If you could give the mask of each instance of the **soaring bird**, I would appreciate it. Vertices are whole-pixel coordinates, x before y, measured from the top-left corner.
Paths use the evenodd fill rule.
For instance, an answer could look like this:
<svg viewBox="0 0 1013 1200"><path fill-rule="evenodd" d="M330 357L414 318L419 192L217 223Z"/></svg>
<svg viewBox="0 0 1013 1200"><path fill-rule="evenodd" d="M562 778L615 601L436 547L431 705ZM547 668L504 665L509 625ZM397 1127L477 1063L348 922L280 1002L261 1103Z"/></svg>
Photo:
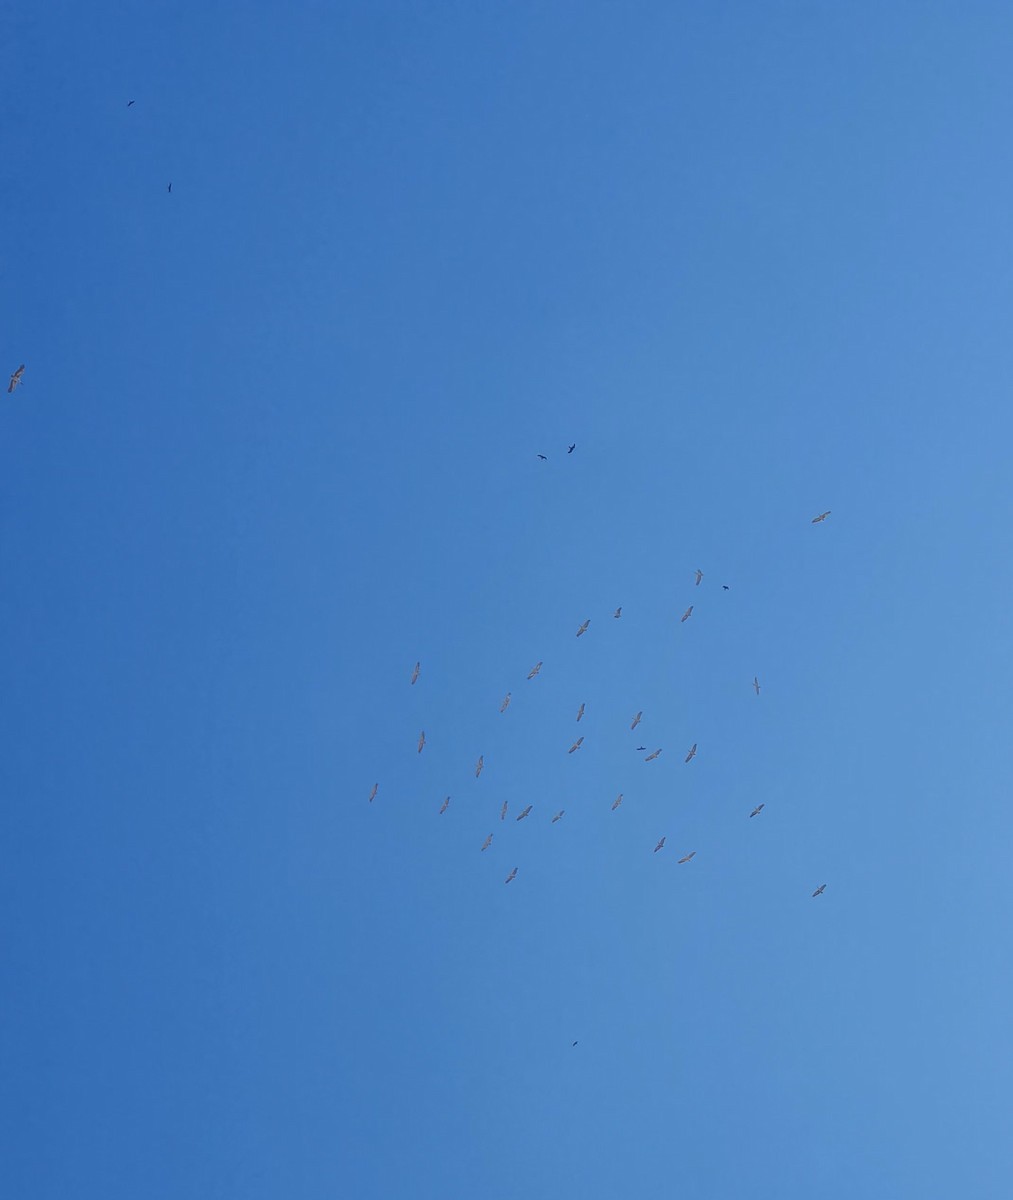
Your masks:
<svg viewBox="0 0 1013 1200"><path fill-rule="evenodd" d="M579 637L584 633L585 633L589 626L589 619L585 620L578 630L576 636Z"/></svg>
<svg viewBox="0 0 1013 1200"><path fill-rule="evenodd" d="M703 572L698 568L695 573L695 582L698 587L701 582L703 577Z"/></svg>
<svg viewBox="0 0 1013 1200"><path fill-rule="evenodd" d="M420 734L418 744L418 751L420 754L425 744L425 733L423 730Z"/></svg>
<svg viewBox="0 0 1013 1200"><path fill-rule="evenodd" d="M729 587L729 585L722 585L722 589L725 590L730 590Z"/></svg>
<svg viewBox="0 0 1013 1200"><path fill-rule="evenodd" d="M504 713L510 704L511 698L511 694L512 693L508 692L502 702L499 709L499 713Z"/></svg>
<svg viewBox="0 0 1013 1200"><path fill-rule="evenodd" d="M552 818L550 823L555 823L559 821L564 814L565 810L559 810Z"/></svg>
<svg viewBox="0 0 1013 1200"><path fill-rule="evenodd" d="M817 888L812 894L814 898L820 895L824 892L827 885L824 883Z"/></svg>
<svg viewBox="0 0 1013 1200"><path fill-rule="evenodd" d="M547 461L547 456L546 456L542 454L537 454L537 458L543 461Z"/></svg>
<svg viewBox="0 0 1013 1200"><path fill-rule="evenodd" d="M539 661L531 670L527 677L529 681L539 674L542 666L542 661Z"/></svg>
<svg viewBox="0 0 1013 1200"><path fill-rule="evenodd" d="M684 762L687 763L691 761L695 755L697 750L697 745L695 742L687 754L685 758Z"/></svg>
<svg viewBox="0 0 1013 1200"><path fill-rule="evenodd" d="M516 820L519 821L525 818L532 811L533 805L529 804L517 817Z"/></svg>
<svg viewBox="0 0 1013 1200"><path fill-rule="evenodd" d="M619 793L616 799L613 803L611 807L611 811L615 811L621 804L623 799L623 794Z"/></svg>
<svg viewBox="0 0 1013 1200"><path fill-rule="evenodd" d="M132 99L127 102L127 107L133 106L135 104L135 100Z"/></svg>
<svg viewBox="0 0 1013 1200"><path fill-rule="evenodd" d="M410 682L413 686L416 683L420 673L420 662L416 662L416 663L413 669Z"/></svg>
<svg viewBox="0 0 1013 1200"><path fill-rule="evenodd" d="M620 619L622 611L622 606L619 606L614 613L613 616L616 619Z"/></svg>
<svg viewBox="0 0 1013 1200"><path fill-rule="evenodd" d="M752 818L759 814L763 809L765 807L765 803L761 803L753 809L749 815L751 819Z"/></svg>
<svg viewBox="0 0 1013 1200"><path fill-rule="evenodd" d="M690 862L697 852L694 851L678 860L679 865Z"/></svg>
<svg viewBox="0 0 1013 1200"><path fill-rule="evenodd" d="M481 847L481 851L484 851L490 846L493 839L493 835L491 832L487 837L483 843Z"/></svg>
<svg viewBox="0 0 1013 1200"><path fill-rule="evenodd" d="M567 752L571 754L579 749L585 737L581 736L575 742Z"/></svg>
<svg viewBox="0 0 1013 1200"><path fill-rule="evenodd" d="M167 189L168 193L171 193L172 185L170 181Z"/></svg>
<svg viewBox="0 0 1013 1200"><path fill-rule="evenodd" d="M11 375L8 388L8 394L13 393L17 386L21 383L23 374L25 370L25 364L21 364Z"/></svg>
<svg viewBox="0 0 1013 1200"><path fill-rule="evenodd" d="M756 695L760 695L760 686L758 682L758 677L754 676L753 684Z"/></svg>
<svg viewBox="0 0 1013 1200"><path fill-rule="evenodd" d="M572 454L575 448L575 444L571 444L568 448L568 454Z"/></svg>
<svg viewBox="0 0 1013 1200"><path fill-rule="evenodd" d="M378 783L375 783L369 795L369 802L372 803L378 791Z"/></svg>
<svg viewBox="0 0 1013 1200"><path fill-rule="evenodd" d="M578 1045L578 1041L574 1041L572 1044L572 1047L576 1047Z"/></svg>
<svg viewBox="0 0 1013 1200"><path fill-rule="evenodd" d="M693 611L693 605L690 605L680 619L681 623L689 619Z"/></svg>
<svg viewBox="0 0 1013 1200"><path fill-rule="evenodd" d="M812 519L811 523L820 523L824 521L830 514L831 509L826 511Z"/></svg>
<svg viewBox="0 0 1013 1200"><path fill-rule="evenodd" d="M581 703L581 704L578 710L576 719L579 723L584 713L585 709L585 703Z"/></svg>
<svg viewBox="0 0 1013 1200"><path fill-rule="evenodd" d="M642 745L636 748L637 752L641 751L646 750L646 746Z"/></svg>
<svg viewBox="0 0 1013 1200"><path fill-rule="evenodd" d="M477 761L475 772L475 777L478 778L482 771L484 764L484 755L480 755Z"/></svg>
<svg viewBox="0 0 1013 1200"><path fill-rule="evenodd" d="M659 756L661 752L661 747L646 757L644 762L649 762L655 760Z"/></svg>
<svg viewBox="0 0 1013 1200"><path fill-rule="evenodd" d="M642 710L637 713L633 719L630 727L631 731L635 729L640 722L642 718Z"/></svg>
<svg viewBox="0 0 1013 1200"><path fill-rule="evenodd" d="M450 796L447 796L441 806L439 812L441 815L445 812L449 805L450 801Z"/></svg>
<svg viewBox="0 0 1013 1200"><path fill-rule="evenodd" d="M508 802L504 800L501 810L500 817L501 821L505 819L508 807Z"/></svg>
<svg viewBox="0 0 1013 1200"><path fill-rule="evenodd" d="M664 835L659 841L655 847L654 852L656 853L665 846L666 838Z"/></svg>
<svg viewBox="0 0 1013 1200"><path fill-rule="evenodd" d="M505 883L509 883L516 877L518 868L514 867L509 874L505 880Z"/></svg>

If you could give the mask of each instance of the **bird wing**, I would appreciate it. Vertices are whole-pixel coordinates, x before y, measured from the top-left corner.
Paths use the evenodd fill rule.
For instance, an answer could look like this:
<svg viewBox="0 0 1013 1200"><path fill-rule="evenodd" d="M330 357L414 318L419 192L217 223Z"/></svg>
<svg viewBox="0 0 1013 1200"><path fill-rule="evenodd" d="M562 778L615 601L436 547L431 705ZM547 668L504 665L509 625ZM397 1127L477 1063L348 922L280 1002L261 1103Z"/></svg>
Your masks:
<svg viewBox="0 0 1013 1200"><path fill-rule="evenodd" d="M823 893L825 889L826 884L819 886L813 893L813 898Z"/></svg>
<svg viewBox="0 0 1013 1200"><path fill-rule="evenodd" d="M635 716L632 722L630 727L631 731L635 729L640 722L642 717L642 711L639 711Z"/></svg>
<svg viewBox="0 0 1013 1200"><path fill-rule="evenodd" d="M11 376L8 389L8 393L12 393L21 381L21 378L25 369L25 365L21 364Z"/></svg>
<svg viewBox="0 0 1013 1200"><path fill-rule="evenodd" d="M681 618L681 622L685 622L691 616L693 609L693 605L690 605L685 612Z"/></svg>
<svg viewBox="0 0 1013 1200"><path fill-rule="evenodd" d="M537 676L540 671L542 664L540 660L532 669L529 673L527 677L529 680Z"/></svg>

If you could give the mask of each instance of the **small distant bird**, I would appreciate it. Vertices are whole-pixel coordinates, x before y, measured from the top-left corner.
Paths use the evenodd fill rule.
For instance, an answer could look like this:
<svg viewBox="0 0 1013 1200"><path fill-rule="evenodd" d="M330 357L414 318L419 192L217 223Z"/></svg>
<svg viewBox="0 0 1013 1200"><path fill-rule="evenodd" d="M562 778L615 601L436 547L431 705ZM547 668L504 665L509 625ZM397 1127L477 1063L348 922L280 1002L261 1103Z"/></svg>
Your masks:
<svg viewBox="0 0 1013 1200"><path fill-rule="evenodd" d="M501 811L500 817L501 821L505 819L508 807L508 802L504 801L502 806Z"/></svg>
<svg viewBox="0 0 1013 1200"><path fill-rule="evenodd" d="M722 589L725 590L730 590L729 587L729 585L722 585Z"/></svg>
<svg viewBox="0 0 1013 1200"><path fill-rule="evenodd" d="M634 717L630 727L631 731L635 729L640 722L642 717L642 709Z"/></svg>
<svg viewBox="0 0 1013 1200"><path fill-rule="evenodd" d="M568 448L568 454L572 454L575 448L575 444L571 444Z"/></svg>
<svg viewBox="0 0 1013 1200"><path fill-rule="evenodd" d="M574 1041L572 1044L572 1047L576 1047L578 1045L578 1041Z"/></svg>
<svg viewBox="0 0 1013 1200"><path fill-rule="evenodd" d="M827 885L824 883L817 888L812 894L814 898L822 894L825 890Z"/></svg>
<svg viewBox="0 0 1013 1200"><path fill-rule="evenodd" d="M695 573L695 583L698 587L702 580L703 576L703 572L698 568Z"/></svg>
<svg viewBox="0 0 1013 1200"><path fill-rule="evenodd" d="M646 757L644 762L649 762L654 760L659 756L661 752L661 747Z"/></svg>
<svg viewBox="0 0 1013 1200"><path fill-rule="evenodd" d="M682 623L689 619L693 611L693 605L690 605L680 619Z"/></svg>
<svg viewBox="0 0 1013 1200"><path fill-rule="evenodd" d="M413 686L416 683L420 673L420 662L416 662L416 663L413 669L410 682Z"/></svg>
<svg viewBox="0 0 1013 1200"><path fill-rule="evenodd" d="M25 364L21 364L11 375L8 388L8 394L13 393L16 388L22 381L22 377L25 370Z"/></svg>
<svg viewBox="0 0 1013 1200"><path fill-rule="evenodd" d="M374 785L369 795L369 802L372 803L376 796L378 791L378 784L374 784Z"/></svg>
<svg viewBox="0 0 1013 1200"><path fill-rule="evenodd" d="M677 861L679 865L690 862L697 852L694 851L690 853Z"/></svg>
<svg viewBox="0 0 1013 1200"><path fill-rule="evenodd" d="M516 877L518 868L515 866L505 880L505 883L509 883Z"/></svg>
<svg viewBox="0 0 1013 1200"><path fill-rule="evenodd" d="M760 695L760 686L758 682L758 677L754 676L753 684L756 695Z"/></svg>
<svg viewBox="0 0 1013 1200"><path fill-rule="evenodd" d="M826 511L812 519L811 523L820 523L824 521L830 514L831 509Z"/></svg>
<svg viewBox="0 0 1013 1200"><path fill-rule="evenodd" d="M127 102L127 107L133 106L135 104L135 100L132 99Z"/></svg>
<svg viewBox="0 0 1013 1200"><path fill-rule="evenodd" d="M581 703L581 704L578 710L576 719L579 723L584 713L585 709L585 703Z"/></svg>
<svg viewBox="0 0 1013 1200"><path fill-rule="evenodd" d="M636 748L637 752L641 751L646 750L646 746L642 745Z"/></svg>
<svg viewBox="0 0 1013 1200"><path fill-rule="evenodd" d="M578 630L576 636L579 637L584 633L585 633L589 626L589 619L585 620Z"/></svg>
<svg viewBox="0 0 1013 1200"><path fill-rule="evenodd" d="M511 701L511 694L512 693L508 692L502 702L499 709L499 713L504 713L509 706Z"/></svg>
<svg viewBox="0 0 1013 1200"><path fill-rule="evenodd" d="M171 194L172 185L171 181L168 185L167 191Z"/></svg>
<svg viewBox="0 0 1013 1200"><path fill-rule="evenodd" d="M616 799L613 803L611 807L611 811L615 811L621 804L623 800L623 794L619 793Z"/></svg>
<svg viewBox="0 0 1013 1200"><path fill-rule="evenodd" d="M490 846L493 839L493 835L494 834L490 833L482 844L481 849L483 852Z"/></svg>
<svg viewBox="0 0 1013 1200"><path fill-rule="evenodd" d="M542 454L537 454L537 458L543 461L547 461L547 456L546 456Z"/></svg>
<svg viewBox="0 0 1013 1200"><path fill-rule="evenodd" d="M418 751L420 754L425 744L425 733L423 730L420 734L418 742Z"/></svg>
<svg viewBox="0 0 1013 1200"><path fill-rule="evenodd" d="M765 803L761 803L753 809L749 815L751 819L752 818L759 814L763 809L765 807Z"/></svg>
<svg viewBox="0 0 1013 1200"><path fill-rule="evenodd" d="M484 764L484 755L480 755L477 761L475 773L475 777L478 778L482 771Z"/></svg>
<svg viewBox="0 0 1013 1200"><path fill-rule="evenodd" d="M575 742L568 751L569 754L571 754L581 747L584 737L580 736Z"/></svg>
<svg viewBox="0 0 1013 1200"><path fill-rule="evenodd" d="M441 815L446 811L449 805L451 797L447 796L441 806L439 813Z"/></svg>
<svg viewBox="0 0 1013 1200"><path fill-rule="evenodd" d="M691 761L695 755L697 750L697 745L695 742L687 754L685 758L684 762L687 763Z"/></svg>
<svg viewBox="0 0 1013 1200"><path fill-rule="evenodd" d="M539 674L540 671L543 664L540 660L531 670L527 677L529 681Z"/></svg>
<svg viewBox="0 0 1013 1200"><path fill-rule="evenodd" d="M565 810L559 810L552 818L550 823L555 823L559 821L564 814Z"/></svg>
<svg viewBox="0 0 1013 1200"><path fill-rule="evenodd" d="M613 615L614 619L620 619L622 611L622 606L619 606L616 610Z"/></svg>
<svg viewBox="0 0 1013 1200"><path fill-rule="evenodd" d="M665 846L666 838L667 837L663 836L656 845L654 849L654 853L656 853Z"/></svg>
<svg viewBox="0 0 1013 1200"><path fill-rule="evenodd" d="M532 811L533 805L529 804L517 817L516 820L519 821L525 818Z"/></svg>

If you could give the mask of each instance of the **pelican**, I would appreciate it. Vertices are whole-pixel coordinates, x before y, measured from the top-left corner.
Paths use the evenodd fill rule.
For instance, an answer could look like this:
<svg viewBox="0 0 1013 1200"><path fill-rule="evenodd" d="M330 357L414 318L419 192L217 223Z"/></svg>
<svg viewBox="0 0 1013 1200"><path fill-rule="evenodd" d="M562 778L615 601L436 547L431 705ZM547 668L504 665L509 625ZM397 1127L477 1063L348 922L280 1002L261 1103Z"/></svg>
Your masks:
<svg viewBox="0 0 1013 1200"><path fill-rule="evenodd" d="M505 880L507 884L515 878L517 874L517 867L514 867L509 874Z"/></svg>
<svg viewBox="0 0 1013 1200"><path fill-rule="evenodd" d="M577 715L576 719L579 723L584 713L585 709L585 704L581 702Z"/></svg>
<svg viewBox="0 0 1013 1200"><path fill-rule="evenodd" d="M418 753L422 753L421 752L425 744L425 734L424 729L420 734L418 742Z"/></svg>
<svg viewBox="0 0 1013 1200"><path fill-rule="evenodd" d="M812 894L814 898L820 895L824 892L827 885L824 883L817 888Z"/></svg>
<svg viewBox="0 0 1013 1200"><path fill-rule="evenodd" d="M369 795L369 802L372 803L378 791L378 783L373 785L373 787Z"/></svg>
<svg viewBox="0 0 1013 1200"><path fill-rule="evenodd" d="M483 770L484 762L484 756L480 755L477 761L475 772L475 777L478 778Z"/></svg>
<svg viewBox="0 0 1013 1200"><path fill-rule="evenodd" d="M559 821L564 814L565 810L559 810L552 818L550 823L555 823Z"/></svg>
<svg viewBox="0 0 1013 1200"><path fill-rule="evenodd" d="M690 605L680 619L682 623L689 619L693 611L693 605Z"/></svg>
<svg viewBox="0 0 1013 1200"><path fill-rule="evenodd" d="M644 761L649 762L655 760L659 756L661 752L661 747L646 757Z"/></svg>
<svg viewBox="0 0 1013 1200"><path fill-rule="evenodd" d="M685 758L684 762L687 763L691 761L695 755L697 750L697 745L695 742L687 754Z"/></svg>
<svg viewBox="0 0 1013 1200"><path fill-rule="evenodd" d="M504 713L509 706L511 701L511 694L512 693L508 692L502 702L499 709L499 713Z"/></svg>
<svg viewBox="0 0 1013 1200"><path fill-rule="evenodd" d="M543 664L540 660L531 670L528 674L527 678L530 680L539 674L540 671Z"/></svg>
<svg viewBox="0 0 1013 1200"><path fill-rule="evenodd" d="M447 796L441 806L439 812L441 816L447 809L449 805L450 801L450 796Z"/></svg>
<svg viewBox="0 0 1013 1200"><path fill-rule="evenodd" d="M697 852L694 851L678 860L679 865L690 862Z"/></svg>
<svg viewBox="0 0 1013 1200"><path fill-rule="evenodd" d="M695 573L695 583L698 587L704 577L702 571L698 568Z"/></svg>
<svg viewBox="0 0 1013 1200"><path fill-rule="evenodd" d="M642 718L642 710L637 713L633 719L630 727L631 731L635 729L640 722Z"/></svg>
<svg viewBox="0 0 1013 1200"><path fill-rule="evenodd" d="M583 624L579 628L576 635L578 637L585 633L589 626L589 618L583 622Z"/></svg>
<svg viewBox="0 0 1013 1200"><path fill-rule="evenodd" d="M615 811L621 804L623 800L623 794L619 793L616 799L613 803L611 807L611 811Z"/></svg>
<svg viewBox="0 0 1013 1200"><path fill-rule="evenodd" d="M516 819L518 821L523 820L532 810L533 805L529 804L518 816Z"/></svg>
<svg viewBox="0 0 1013 1200"><path fill-rule="evenodd" d="M820 523L824 521L830 514L831 509L826 511L817 516L812 519L811 523Z"/></svg>
<svg viewBox="0 0 1013 1200"><path fill-rule="evenodd" d="M575 742L570 748L568 752L570 755L578 749L579 749L585 737L581 736Z"/></svg>
<svg viewBox="0 0 1013 1200"><path fill-rule="evenodd" d="M656 853L665 846L666 838L664 835L659 841L655 847L654 852Z"/></svg>
<svg viewBox="0 0 1013 1200"><path fill-rule="evenodd" d="M413 686L416 682L420 673L420 662L416 662L415 666L414 666L410 681Z"/></svg>
<svg viewBox="0 0 1013 1200"><path fill-rule="evenodd" d="M753 809L749 815L751 819L752 818L759 814L763 809L765 807L765 803L761 803Z"/></svg>
<svg viewBox="0 0 1013 1200"><path fill-rule="evenodd" d="M8 394L13 393L17 386L21 383L23 374L25 369L25 364L21 364L11 375L8 388Z"/></svg>
<svg viewBox="0 0 1013 1200"><path fill-rule="evenodd" d="M758 682L758 677L754 676L753 685L756 695L760 695L760 686Z"/></svg>
<svg viewBox="0 0 1013 1200"><path fill-rule="evenodd" d="M494 834L490 833L482 844L481 849L483 852L490 846L493 839L493 835Z"/></svg>

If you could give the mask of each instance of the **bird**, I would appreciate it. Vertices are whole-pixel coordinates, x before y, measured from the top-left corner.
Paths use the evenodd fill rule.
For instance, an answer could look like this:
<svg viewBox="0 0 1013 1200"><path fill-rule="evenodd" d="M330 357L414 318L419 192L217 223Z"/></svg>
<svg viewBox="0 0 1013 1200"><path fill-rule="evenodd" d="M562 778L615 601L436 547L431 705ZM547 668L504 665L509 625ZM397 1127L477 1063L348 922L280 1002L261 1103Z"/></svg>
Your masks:
<svg viewBox="0 0 1013 1200"><path fill-rule="evenodd" d="M572 1047L576 1047L578 1045L578 1041L574 1041L572 1044Z"/></svg>
<svg viewBox="0 0 1013 1200"><path fill-rule="evenodd" d="M659 748L648 756L644 761L649 762L654 760L661 754L661 749Z"/></svg>
<svg viewBox="0 0 1013 1200"><path fill-rule="evenodd" d="M478 778L482 771L484 764L484 755L480 755L477 761L475 772L475 777Z"/></svg>
<svg viewBox="0 0 1013 1200"><path fill-rule="evenodd" d="M509 883L516 877L518 868L515 866L505 880L505 883Z"/></svg>
<svg viewBox="0 0 1013 1200"><path fill-rule="evenodd" d="M656 853L665 846L666 838L667 837L663 836L656 845L654 849L654 853Z"/></svg>
<svg viewBox="0 0 1013 1200"><path fill-rule="evenodd" d="M505 819L508 807L508 802L504 800L501 810L500 817L501 821Z"/></svg>
<svg viewBox="0 0 1013 1200"><path fill-rule="evenodd" d="M449 805L450 801L450 796L447 796L441 806L439 812L441 815L445 812Z"/></svg>
<svg viewBox="0 0 1013 1200"><path fill-rule="evenodd" d="M418 751L420 754L425 744L425 733L423 730L420 734L418 742Z"/></svg>
<svg viewBox="0 0 1013 1200"><path fill-rule="evenodd" d="M630 727L631 731L635 729L640 722L642 718L642 710L637 713L633 719Z"/></svg>
<svg viewBox="0 0 1013 1200"><path fill-rule="evenodd" d="M501 714L504 713L509 706L511 701L511 694L509 691L504 698L500 706L499 711Z"/></svg>
<svg viewBox="0 0 1013 1200"><path fill-rule="evenodd" d="M616 799L613 803L611 807L611 811L615 811L621 804L623 799L623 794L619 793Z"/></svg>
<svg viewBox="0 0 1013 1200"><path fill-rule="evenodd" d="M170 194L172 188L172 184L173 183L169 182L167 190Z"/></svg>
<svg viewBox="0 0 1013 1200"><path fill-rule="evenodd" d="M481 849L483 852L490 846L493 839L493 835L494 834L490 833L482 844Z"/></svg>
<svg viewBox="0 0 1013 1200"><path fill-rule="evenodd" d="M537 454L537 458L543 461L547 461L547 456L546 456L542 454Z"/></svg>
<svg viewBox="0 0 1013 1200"><path fill-rule="evenodd" d="M636 747L637 752L641 751L646 750L647 747L643 745Z"/></svg>
<svg viewBox="0 0 1013 1200"><path fill-rule="evenodd" d="M539 674L542 666L542 661L539 661L531 670L527 677L529 681Z"/></svg>
<svg viewBox="0 0 1013 1200"><path fill-rule="evenodd" d="M753 809L749 815L751 819L752 818L759 814L765 806L765 803L761 803Z"/></svg>
<svg viewBox="0 0 1013 1200"><path fill-rule="evenodd" d="M730 590L729 587L729 585L722 585L722 589L725 590Z"/></svg>
<svg viewBox="0 0 1013 1200"><path fill-rule="evenodd" d="M687 754L685 758L684 762L687 763L691 761L695 755L697 750L697 745L695 742Z"/></svg>
<svg viewBox="0 0 1013 1200"><path fill-rule="evenodd" d="M758 677L754 676L753 685L756 695L760 695L760 686L758 682Z"/></svg>
<svg viewBox="0 0 1013 1200"><path fill-rule="evenodd" d="M529 804L517 817L516 820L519 821L525 818L532 811L533 805Z"/></svg>
<svg viewBox="0 0 1013 1200"><path fill-rule="evenodd" d="M132 99L127 102L127 107L133 106L135 104L135 100Z"/></svg>
<svg viewBox="0 0 1013 1200"><path fill-rule="evenodd" d="M567 453L571 455L575 448L576 444L572 444L570 445L569 445Z"/></svg>
<svg viewBox="0 0 1013 1200"><path fill-rule="evenodd" d="M831 510L827 510L812 519L811 523L820 523L824 521L830 514Z"/></svg>
<svg viewBox="0 0 1013 1200"><path fill-rule="evenodd" d="M416 663L413 669L410 682L413 686L419 677L420 671L420 662L416 662Z"/></svg>
<svg viewBox="0 0 1013 1200"><path fill-rule="evenodd" d="M559 821L564 814L565 810L559 810L552 818L550 823L555 823Z"/></svg>
<svg viewBox="0 0 1013 1200"><path fill-rule="evenodd" d="M677 861L679 865L690 862L697 852L693 851L686 855L682 858Z"/></svg>
<svg viewBox="0 0 1013 1200"><path fill-rule="evenodd" d="M576 636L579 637L584 633L585 633L589 626L589 619L585 620L578 630Z"/></svg>
<svg viewBox="0 0 1013 1200"><path fill-rule="evenodd" d="M682 616L681 619L681 623L682 623L689 619L693 611L693 605L690 605Z"/></svg>
<svg viewBox="0 0 1013 1200"><path fill-rule="evenodd" d="M579 723L584 713L585 709L585 703L581 703L580 707L579 707L576 719Z"/></svg>
<svg viewBox="0 0 1013 1200"><path fill-rule="evenodd" d="M825 890L827 885L824 883L817 888L812 894L813 898L814 898L822 894Z"/></svg>
<svg viewBox="0 0 1013 1200"><path fill-rule="evenodd" d="M698 568L695 573L695 583L698 587L702 580L703 576L703 572Z"/></svg>
<svg viewBox="0 0 1013 1200"><path fill-rule="evenodd" d="M378 784L374 784L369 796L369 802L372 803L378 791Z"/></svg>
<svg viewBox="0 0 1013 1200"><path fill-rule="evenodd" d="M575 742L568 751L569 755L579 749L585 737L581 736Z"/></svg>
<svg viewBox="0 0 1013 1200"><path fill-rule="evenodd" d="M614 619L620 619L622 611L622 606L619 606L614 613L613 616Z"/></svg>
<svg viewBox="0 0 1013 1200"><path fill-rule="evenodd" d="M25 364L21 364L11 375L8 388L8 394L12 393L22 381L22 377L25 370Z"/></svg>

